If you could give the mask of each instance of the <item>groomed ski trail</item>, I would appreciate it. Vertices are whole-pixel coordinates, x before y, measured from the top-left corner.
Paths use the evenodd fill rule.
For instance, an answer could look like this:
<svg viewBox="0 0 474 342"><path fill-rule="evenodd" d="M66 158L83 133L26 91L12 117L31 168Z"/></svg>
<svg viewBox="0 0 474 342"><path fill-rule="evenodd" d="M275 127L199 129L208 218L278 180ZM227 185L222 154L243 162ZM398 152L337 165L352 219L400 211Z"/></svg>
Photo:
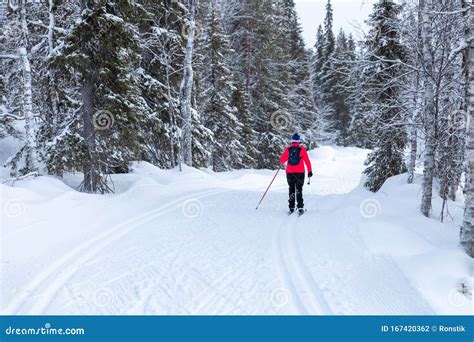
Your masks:
<svg viewBox="0 0 474 342"><path fill-rule="evenodd" d="M98 253L106 246L121 238L135 229L140 227L145 223L154 220L167 213L176 209L181 204L188 199L197 199L223 191L209 190L179 198L160 207L132 218L110 229L96 237L79 245L63 257L41 272L29 283L25 287L6 308L4 314L14 314L18 312L22 312L33 315L44 314L49 305L56 295L63 287L68 280L79 270L84 267L84 264ZM29 297L37 297L38 299L30 309L23 308Z"/></svg>
<svg viewBox="0 0 474 342"><path fill-rule="evenodd" d="M316 171L310 186L304 187L306 213L300 217L286 215L287 189L285 176L278 178L259 209L254 209L274 171L242 170L219 174L186 168L182 174L173 170L160 170L146 164L136 168L137 174L116 176L118 195L96 196L77 193L56 179L44 177L19 184L25 188L2 188L7 199L23 206L28 215L5 218L1 237L3 242L1 314L92 315L112 314L179 315L328 315L335 314L374 315L431 314L446 313L433 304L416 275L423 264L411 265L412 260L432 260L432 253L449 244L453 234L433 220L428 221L410 206L402 207L407 198L417 201L416 190L398 195L396 203L384 194L372 194L357 187L367 150L323 148L312 156ZM368 199L383 208L374 214L362 212L361 206ZM441 260L456 254L448 248ZM432 229L422 225L426 223L439 225ZM456 313L459 306L452 306L452 312ZM408 211L408 218L399 215ZM402 187L394 182L393 189Z"/></svg>
<svg viewBox="0 0 474 342"><path fill-rule="evenodd" d="M311 274L305 266L297 247L294 235L297 228L291 227L299 217L291 215L287 220L284 220L282 224L276 229L274 246L277 262L282 280L285 285L289 295L288 302L291 302L296 314L301 314L305 315L312 314L327 315L332 314L330 307L315 282Z"/></svg>

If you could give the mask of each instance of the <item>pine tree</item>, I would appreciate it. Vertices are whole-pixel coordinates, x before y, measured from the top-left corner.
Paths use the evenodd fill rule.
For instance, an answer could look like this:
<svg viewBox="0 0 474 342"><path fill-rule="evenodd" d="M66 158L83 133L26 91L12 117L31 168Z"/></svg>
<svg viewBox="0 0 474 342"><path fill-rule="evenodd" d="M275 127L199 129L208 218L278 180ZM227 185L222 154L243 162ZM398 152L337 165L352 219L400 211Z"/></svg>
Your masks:
<svg viewBox="0 0 474 342"><path fill-rule="evenodd" d="M51 149L47 152L52 165L63 156L67 156L68 164L60 164L61 167L84 172L84 180L80 187L87 192L107 192L112 190L107 181L107 175L114 172L126 172L130 161L135 160L140 154L140 143L142 139L139 129L144 122L144 117L148 110L140 94L135 71L139 61L137 33L134 26L130 24L136 7L130 2L110 3L106 1L93 1L83 0L81 4L82 8L82 17L66 37L63 50L55 57L53 64L64 79L69 78L72 88L80 89L81 110L72 113L68 111L67 115L70 120L52 140ZM69 76L70 71L76 72Z"/></svg>
<svg viewBox="0 0 474 342"><path fill-rule="evenodd" d="M404 150L406 143L405 120L404 113L400 99L403 70L402 64L396 61L404 61L406 53L400 42L400 38L396 24L398 15L401 7L390 1L380 1L374 5L373 12L368 23L371 27L366 45L370 53L368 57L369 67L365 73L371 102L374 104L372 110L374 114L375 122L373 134L375 135L375 150L368 156L367 167L364 172L367 176L366 187L372 191L378 191L387 178L401 173L405 171L404 158Z"/></svg>
<svg viewBox="0 0 474 342"><path fill-rule="evenodd" d="M235 52L230 64L233 73L241 75L244 93L252 110L252 117L253 129L256 133L252 143L258 148L257 168L271 168L278 167L278 158L285 145L285 141L293 127L293 120L290 110L290 103L287 95L290 90L290 85L288 69L283 65L286 60L285 47L286 28L281 25L283 13L279 4L270 1L260 0L254 1L247 0L243 1L230 1L228 6L233 8L232 11L225 11L229 17L227 26L232 48Z"/></svg>
<svg viewBox="0 0 474 342"><path fill-rule="evenodd" d="M200 105L200 110L206 128L213 132L213 138L209 148L211 152L211 161L212 169L217 172L230 170L235 165L241 165L245 149L240 142L242 126L237 117L237 108L232 105L232 97L235 87L233 83L231 72L225 62L227 56L231 53L227 39L222 28L220 14L212 1L205 23L205 29L203 33L198 51L201 55L202 65L199 84L202 90Z"/></svg>
<svg viewBox="0 0 474 342"><path fill-rule="evenodd" d="M288 75L286 81L288 90L289 110L294 122L294 130L300 132L309 148L314 147L318 138L319 120L312 92L311 61L311 54L306 50L304 41L302 37L302 30L298 21L294 0L286 0L281 3L281 15L280 19L283 30L283 37L278 41L282 45L285 61L281 64L286 67L284 74Z"/></svg>
<svg viewBox="0 0 474 342"><path fill-rule="evenodd" d="M289 111L290 105L287 95L289 83L287 70L283 69L281 62L285 61L285 55L282 40L285 36L285 28L278 25L277 17L279 8L271 2L260 0L257 1L258 9L255 16L257 24L256 35L260 48L255 51L256 76L251 92L252 106L256 116L256 129L258 136L257 146L260 152L258 163L258 168L275 168L279 166L279 157L285 148L287 137L293 129L293 120L292 115Z"/></svg>
<svg viewBox="0 0 474 342"><path fill-rule="evenodd" d="M234 87L232 93L231 106L236 108L236 114L238 121L242 126L240 134L240 142L244 148L244 152L241 160L238 160L233 163L233 168L239 169L242 168L255 168L257 165L257 159L259 152L255 145L253 144L253 140L256 135L254 128L253 130L254 125L253 118L250 111L249 102L244 92L242 83L238 76L234 76Z"/></svg>
<svg viewBox="0 0 474 342"><path fill-rule="evenodd" d="M356 45L351 34L348 40L348 48L352 55L349 60L345 59L346 67L343 74L344 76L349 69L349 75L346 79L347 86L345 90L349 96L346 100L349 104L351 117L345 142L349 145L370 149L373 148L373 138L372 133L374 126L374 119L370 107L370 99L365 95L367 86L365 76L364 61L368 60L366 48L356 50Z"/></svg>
<svg viewBox="0 0 474 342"><path fill-rule="evenodd" d="M356 63L351 70L350 77L349 99L348 100L351 104L351 121L349 127L347 142L348 144L362 148L372 149L373 147L374 138L372 133L374 130L374 116L371 110L371 104L369 96L365 96L367 86L365 76L365 69L358 64L365 64L363 61L367 60L366 50L362 50L357 53L356 59Z"/></svg>
<svg viewBox="0 0 474 342"><path fill-rule="evenodd" d="M80 133L76 132L79 108L81 104L78 85L71 71L61 72L58 64L63 50L57 47L64 43L65 35L69 32L68 28L73 27L75 21L80 15L80 6L75 3L65 2L60 4L53 1L48 1L47 6L38 12L40 16L39 22L48 21L48 26L39 25L33 28L39 43L43 43L41 48L36 50L33 60L33 65L37 72L37 81L34 85L34 92L40 119L41 117L38 136L38 144L42 161L46 167L47 173L61 177L67 171L82 171L82 162L78 156L82 151L77 139Z"/></svg>
<svg viewBox="0 0 474 342"><path fill-rule="evenodd" d="M144 137L144 150L142 158L147 161L162 168L174 168L178 163L180 133L179 126L179 90L182 78L183 52L183 36L186 32L185 13L182 7L176 2L149 0L139 0L141 12L134 19L140 33L140 41L141 53L139 79L142 96L150 109L145 125L141 130Z"/></svg>
<svg viewBox="0 0 474 342"><path fill-rule="evenodd" d="M324 57L328 60L330 56L331 56L335 49L335 37L333 31L333 11L331 2L328 0L326 7L326 14L324 22L324 47L323 49L324 53Z"/></svg>
<svg viewBox="0 0 474 342"><path fill-rule="evenodd" d="M338 96L336 90L337 81L336 77L335 68L333 64L333 60L335 48L335 37L333 31L333 11L331 2L328 0L326 7L326 14L324 22L323 58L323 62L320 73L315 76L319 79L320 85L321 99L319 107L323 125L322 129L323 133L323 140L334 141L335 129L334 118L337 113L334 105L334 101Z"/></svg>
<svg viewBox="0 0 474 342"><path fill-rule="evenodd" d="M256 66L256 55L259 45L256 29L257 29L257 21L256 14L258 7L258 2L251 0L229 0L224 3L224 11L225 16L223 21L227 23L226 28L229 39L230 45L234 53L229 59L229 64L232 68L233 74L239 74L242 82L244 92L248 98L249 102L253 102L252 96L252 84L257 73Z"/></svg>
<svg viewBox="0 0 474 342"><path fill-rule="evenodd" d="M319 25L317 30L316 41L314 47L314 53L312 57L311 71L312 87L313 96L315 104L318 109L322 107L321 98L321 88L320 75L325 60L324 55L324 37L323 30L321 25Z"/></svg>
<svg viewBox="0 0 474 342"><path fill-rule="evenodd" d="M7 97L4 95L7 94L6 89L6 85L5 78L0 74L0 94L2 94L0 98L0 140L8 136L18 136L18 133L14 126L14 117L11 116L8 111Z"/></svg>
<svg viewBox="0 0 474 342"><path fill-rule="evenodd" d="M331 98L332 105L334 112L331 118L331 129L334 133L336 143L343 145L347 145L349 140L349 128L351 121L351 104L349 100L351 85L350 73L355 59L354 42L349 40L341 28L336 40L336 45L333 57L333 68L335 84Z"/></svg>
<svg viewBox="0 0 474 342"><path fill-rule="evenodd" d="M0 55L0 138L4 138L8 136L14 136L18 137L18 133L14 126L15 116L10 113L10 101L9 79L7 71L12 59L8 56ZM6 3L0 5L2 9L0 13L0 23L5 29L6 25ZM6 47L9 36L8 38L7 30L0 30L0 46Z"/></svg>

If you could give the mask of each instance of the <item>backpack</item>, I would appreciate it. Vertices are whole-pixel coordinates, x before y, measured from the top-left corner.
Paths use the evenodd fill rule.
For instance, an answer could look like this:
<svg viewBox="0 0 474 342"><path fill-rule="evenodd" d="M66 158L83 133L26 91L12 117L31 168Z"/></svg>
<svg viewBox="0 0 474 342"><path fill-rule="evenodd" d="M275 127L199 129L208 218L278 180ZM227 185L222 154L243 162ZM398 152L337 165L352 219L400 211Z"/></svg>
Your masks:
<svg viewBox="0 0 474 342"><path fill-rule="evenodd" d="M301 146L296 146L298 147L289 147L289 151L288 164L294 166L298 165L300 163L301 159L300 154L301 150Z"/></svg>

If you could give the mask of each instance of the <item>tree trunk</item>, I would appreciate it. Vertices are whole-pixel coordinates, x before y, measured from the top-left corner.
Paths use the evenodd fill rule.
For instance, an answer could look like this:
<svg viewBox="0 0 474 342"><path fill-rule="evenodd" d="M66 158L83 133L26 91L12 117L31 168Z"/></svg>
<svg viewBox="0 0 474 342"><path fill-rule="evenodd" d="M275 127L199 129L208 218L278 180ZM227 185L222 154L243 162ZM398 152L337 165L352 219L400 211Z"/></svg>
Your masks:
<svg viewBox="0 0 474 342"><path fill-rule="evenodd" d="M25 131L26 153L26 167L29 173L37 171L37 157L36 134L37 129L33 112L32 87L32 83L31 66L28 55L28 37L29 33L27 24L26 11L26 0L22 0L19 5L20 5L21 37L20 41L21 41L18 51L22 70L23 86L23 109L25 120Z"/></svg>
<svg viewBox="0 0 474 342"><path fill-rule="evenodd" d="M424 35L423 47L424 63L426 72L425 91L425 107L424 112L426 136L424 162L424 175L422 189L422 195L421 212L427 217L429 217L432 209L432 193L435 164L435 116L432 66L432 57L431 53L432 35L431 22L432 17L431 12L433 7L432 0L420 0L420 4L423 18L423 37Z"/></svg>
<svg viewBox="0 0 474 342"><path fill-rule="evenodd" d="M83 133L89 155L88 159L84 161L84 177L82 187L82 191L93 193L97 191L99 179L99 171L95 162L96 157L94 152L96 151L95 140L94 113L95 104L94 93L95 93L94 89L95 83L91 75L83 75L84 78L82 82L81 92L82 102L82 111ZM82 12L88 7L88 0L82 0L81 2Z"/></svg>
<svg viewBox="0 0 474 342"><path fill-rule="evenodd" d="M461 231L460 241L469 256L474 257L474 119L473 121L474 113L474 40L470 41L468 60L469 74L469 82L468 107L470 120L468 120L469 126L468 126L466 158L468 165L466 173L466 185L465 189L466 201L463 225ZM469 22L466 34L466 39L471 39L471 32L474 32L474 12L471 8L468 14ZM467 7L470 8L470 4L468 2Z"/></svg>
<svg viewBox="0 0 474 342"><path fill-rule="evenodd" d="M54 36L55 20L54 11L53 13L54 5L54 1L52 0L48 0L49 21L48 28L48 36L47 34L48 40L48 46L49 54L51 57L54 47Z"/></svg>
<svg viewBox="0 0 474 342"><path fill-rule="evenodd" d="M56 134L58 127L57 128L59 118L58 111L58 97L56 89L56 86L50 86L46 98L48 102L48 106L49 112L45 114L48 125L49 135L51 138ZM54 41L55 38L54 31L56 23L54 12L54 0L48 0L48 4L49 20L47 37L48 45L48 58L51 58L53 55L55 46ZM48 84L52 85L55 84L55 75L54 70L50 69L47 75L48 80ZM58 175L62 177L62 174Z"/></svg>
<svg viewBox="0 0 474 342"><path fill-rule="evenodd" d="M418 125L420 112L419 110L421 106L419 93L420 89L420 65L421 60L420 56L417 56L415 63L416 70L414 95L413 100L414 110L411 117L411 125L409 133L410 149L410 157L408 165L408 178L407 182L410 184L413 184L416 165L418 149ZM418 11L417 40L421 42L422 40L422 22L423 18L422 15L421 6L419 6Z"/></svg>
<svg viewBox="0 0 474 342"><path fill-rule="evenodd" d="M171 89L172 86L170 80L170 68L171 70L170 62L171 56L167 55L166 58L166 83L167 93L168 99L166 100L170 103L170 107L168 108L170 117L171 128L172 130L169 143L170 145L170 168L174 168L176 165L175 146L176 140L175 142L176 122L176 115L175 106L174 102L172 98ZM170 43L167 37L166 47L168 48ZM181 171L181 164L179 168ZM180 161L177 162L180 164ZM167 50L170 51L170 49Z"/></svg>
<svg viewBox="0 0 474 342"><path fill-rule="evenodd" d="M187 34L187 42L185 52L183 78L180 91L180 109L182 120L182 133L180 147L180 157L182 162L189 166L192 166L192 99L193 77L193 71L192 62L194 47L195 25L195 20L196 4L198 0L190 0L190 5L186 32Z"/></svg>
<svg viewBox="0 0 474 342"><path fill-rule="evenodd" d="M93 193L97 191L99 178L98 171L94 161L96 157L95 152L96 148L95 143L95 128L93 123L94 107L94 102L93 91L94 83L91 79L87 78L83 80L81 92L83 105L82 106L83 134L88 149L89 157L85 162L84 171L84 178L82 188L83 191Z"/></svg>
<svg viewBox="0 0 474 342"><path fill-rule="evenodd" d="M7 11L8 3L7 1L1 1L0 4L0 27L2 27L3 26L6 19L6 15Z"/></svg>
<svg viewBox="0 0 474 342"><path fill-rule="evenodd" d="M417 138L417 129L414 122L412 120L412 126L410 129L410 156L408 170L408 178L407 183L412 184L414 180L414 175L416 166L417 152L418 148L417 143L418 136Z"/></svg>

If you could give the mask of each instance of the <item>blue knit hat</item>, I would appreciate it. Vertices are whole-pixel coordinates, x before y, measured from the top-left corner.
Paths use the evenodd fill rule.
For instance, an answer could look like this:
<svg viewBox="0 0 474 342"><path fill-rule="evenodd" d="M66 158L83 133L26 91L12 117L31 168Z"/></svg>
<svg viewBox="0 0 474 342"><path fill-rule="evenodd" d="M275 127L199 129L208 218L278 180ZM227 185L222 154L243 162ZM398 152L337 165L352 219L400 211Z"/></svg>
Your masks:
<svg viewBox="0 0 474 342"><path fill-rule="evenodd" d="M300 141L300 137L296 132L295 134L293 134L291 143L292 141L292 143L294 142L298 142L298 144L301 140Z"/></svg>

